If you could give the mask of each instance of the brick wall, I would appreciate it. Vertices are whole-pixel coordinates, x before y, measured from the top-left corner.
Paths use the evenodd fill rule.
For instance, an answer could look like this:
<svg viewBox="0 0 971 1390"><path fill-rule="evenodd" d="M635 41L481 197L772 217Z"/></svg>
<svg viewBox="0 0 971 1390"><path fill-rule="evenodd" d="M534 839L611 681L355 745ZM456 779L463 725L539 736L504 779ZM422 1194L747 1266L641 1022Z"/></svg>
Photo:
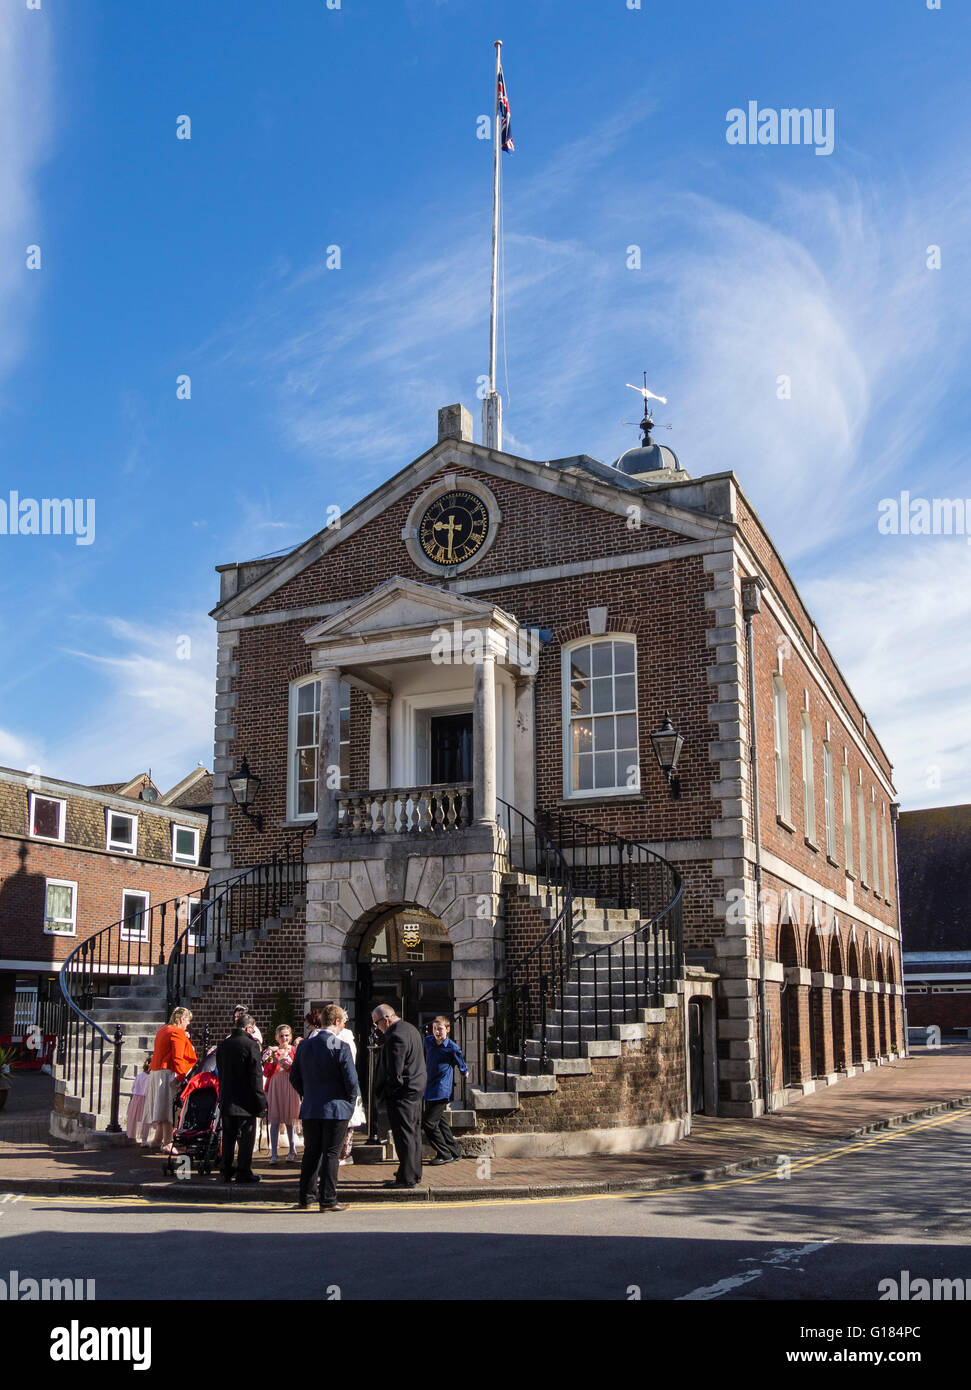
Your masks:
<svg viewBox="0 0 971 1390"><path fill-rule="evenodd" d="M124 890L148 891L152 907L181 895L197 896L207 882L208 870L163 863L58 844L0 836L0 958L62 962L80 941L121 920ZM76 881L76 935L47 934L44 929L47 878Z"/></svg>
<svg viewBox="0 0 971 1390"><path fill-rule="evenodd" d="M886 817L889 873L894 874L893 829L889 819L889 799L849 732L845 717L836 705L824 697L797 650L787 643L782 628L766 609L754 621L760 795L762 808L761 827L763 848L843 898L851 891L857 904L892 928L898 925L895 883L883 885L882 841L879 833L881 820ZM783 652L781 673L787 696L791 815L788 826L781 822L777 796L774 745L773 679L778 673L779 650ZM860 880L860 856L857 790L861 774L868 822L872 790L876 796L881 893L875 893L869 823L866 827L868 873L866 886ZM807 843L807 827L803 795L802 722L806 689L809 693L809 716L813 734L816 831L814 845ZM833 860L827 857L825 826L823 748L828 720L833 758L833 827L835 840ZM853 829L852 876L848 875L844 829L842 771L845 748L850 777Z"/></svg>
<svg viewBox="0 0 971 1390"><path fill-rule="evenodd" d="M666 1023L656 1026L646 1039L622 1043L621 1057L592 1059L592 1074L585 1076L559 1076L557 1091L548 1095L520 1093L520 1110L507 1112L477 1111L477 1131L486 1134L543 1133L559 1131L645 1126L679 1119L684 1115L686 1066L683 1018L679 1007L667 1010Z"/></svg>
<svg viewBox="0 0 971 1390"><path fill-rule="evenodd" d="M944 1033L955 1027L971 1027L971 988L968 992L935 994L925 993L915 994L908 991L906 998L909 1026L938 1025Z"/></svg>
<svg viewBox="0 0 971 1390"><path fill-rule="evenodd" d="M211 1042L218 1042L229 1030L234 1005L241 1001L249 1005L267 1043L271 1041L268 1030L279 990L287 990L293 1002L297 1020L302 1019L304 995L303 968L306 938L306 909L298 903L287 917L238 961L230 964L227 970L197 999L188 1001L193 1013L191 1035L198 1048L204 1028L209 1025Z"/></svg>

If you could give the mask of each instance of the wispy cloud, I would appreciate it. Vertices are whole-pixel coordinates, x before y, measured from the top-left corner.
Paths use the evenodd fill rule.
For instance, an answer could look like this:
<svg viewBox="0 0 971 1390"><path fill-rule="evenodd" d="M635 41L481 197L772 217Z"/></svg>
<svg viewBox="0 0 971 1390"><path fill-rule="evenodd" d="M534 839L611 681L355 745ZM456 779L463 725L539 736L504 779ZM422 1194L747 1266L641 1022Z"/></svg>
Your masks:
<svg viewBox="0 0 971 1390"><path fill-rule="evenodd" d="M814 616L895 767L895 781L905 809L971 802L971 716L968 711L971 679L971 548L964 538L887 536L866 563L849 566L841 575L811 581L803 587Z"/></svg>
<svg viewBox="0 0 971 1390"><path fill-rule="evenodd" d="M94 697L82 730L72 729L69 737L51 740L50 765L58 769L58 775L83 782L104 782L129 776L149 766L160 785L173 784L199 761L211 761L214 696L215 632L205 618L196 618L180 627L176 622L155 626L111 617L88 622L89 640L81 647L70 648L63 654L89 668Z"/></svg>
<svg viewBox="0 0 971 1390"><path fill-rule="evenodd" d="M540 459L586 451L609 462L633 442L637 406L623 386L643 367L669 404L654 414L675 428L664 436L693 476L734 469L817 611L824 634L842 661L892 758L907 799L971 799L971 757L957 694L968 674L955 649L945 656L951 677L935 684L930 658L967 619L951 568L966 558L954 548L905 556L898 572L876 533L876 500L915 480L956 476L963 459L928 452L936 420L958 392L968 329L954 290L957 249L971 241L971 202L958 158L941 147L915 180L846 163L812 185L796 186L764 162L741 207L739 189L719 170L719 196L692 191L686 177L618 178L614 154L638 124L624 108L583 141L563 146L525 180L517 176L506 209L504 301L511 392L504 390L506 448ZM372 269L369 282L310 266L265 293L241 332L235 326L223 360L270 387L282 438L317 477L321 502L355 500L430 446L437 407L461 399L478 413L475 383L486 362L488 231L479 216L447 214L447 244L440 233L445 210L430 208ZM914 622L910 593L926 570L947 600L923 623ZM933 730L915 733L913 711L931 700L936 713ZM943 244L950 272L927 268L927 244ZM945 782L935 793L925 768L940 765ZM630 246L639 247L640 268L627 268Z"/></svg>

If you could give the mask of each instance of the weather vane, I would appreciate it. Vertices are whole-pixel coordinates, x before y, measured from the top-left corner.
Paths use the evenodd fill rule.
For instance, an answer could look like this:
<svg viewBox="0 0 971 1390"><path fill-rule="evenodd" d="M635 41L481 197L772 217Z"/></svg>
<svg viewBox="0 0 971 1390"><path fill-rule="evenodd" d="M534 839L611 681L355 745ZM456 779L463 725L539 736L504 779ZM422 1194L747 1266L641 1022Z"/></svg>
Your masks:
<svg viewBox="0 0 971 1390"><path fill-rule="evenodd" d="M646 370L644 373L644 383L643 387L635 386L627 382L628 387L638 392L643 396L645 404L645 413L648 409L647 403L649 399L653 399L667 405L667 398L656 394L650 391L646 385Z"/></svg>
<svg viewBox="0 0 971 1390"><path fill-rule="evenodd" d="M644 415L639 425L643 435L643 447L649 447L652 443L650 435L654 424L650 411L648 402L651 398L667 405L667 398L654 393L647 388L645 370L643 387L635 386L630 383L625 384L630 388L641 394L644 400Z"/></svg>

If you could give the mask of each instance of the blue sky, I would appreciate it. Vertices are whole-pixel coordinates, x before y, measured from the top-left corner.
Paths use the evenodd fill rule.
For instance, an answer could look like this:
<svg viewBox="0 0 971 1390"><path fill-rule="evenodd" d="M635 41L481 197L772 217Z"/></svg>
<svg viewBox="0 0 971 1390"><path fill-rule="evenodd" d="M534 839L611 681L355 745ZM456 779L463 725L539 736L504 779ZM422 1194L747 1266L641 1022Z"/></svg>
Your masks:
<svg viewBox="0 0 971 1390"><path fill-rule="evenodd" d="M164 784L211 757L216 564L293 546L433 443L437 407L461 399L477 413L476 380L487 368L491 148L476 138L476 117L492 109L492 40L501 36L517 153L504 157L506 352L499 371L507 449L540 459L585 451L609 461L636 439L637 398L624 385L642 372L669 403L655 415L692 475L735 468L892 758L905 807L970 801L971 550L965 537L879 535L878 501L889 496L968 497L968 302L971 205L966 177L971 13L956 0L876 0L746 3L554 0L340 0L133 6L126 0L0 0L0 496L95 498L96 541L82 548L66 537L0 536L0 762L92 783L120 779L149 764ZM728 145L725 113L754 99L762 107L833 108L836 148ZM191 376L191 400L176 399L176 378ZM191 141L175 138L179 116L191 117ZM41 269L24 267L30 245L41 247ZM330 245L341 247L339 271L324 264ZM927 268L929 245L941 246L940 269Z"/></svg>

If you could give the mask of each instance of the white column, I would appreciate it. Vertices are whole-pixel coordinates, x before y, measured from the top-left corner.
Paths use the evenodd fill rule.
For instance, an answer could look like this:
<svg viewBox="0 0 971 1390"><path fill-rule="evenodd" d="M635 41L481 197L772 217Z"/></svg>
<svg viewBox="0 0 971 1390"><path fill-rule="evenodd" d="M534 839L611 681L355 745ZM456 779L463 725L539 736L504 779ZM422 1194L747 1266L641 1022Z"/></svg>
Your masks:
<svg viewBox="0 0 971 1390"><path fill-rule="evenodd" d="M339 788L340 724L340 670L336 668L324 668L319 672L320 688L317 800L317 835L335 834L338 822L337 792Z"/></svg>
<svg viewBox="0 0 971 1390"><path fill-rule="evenodd" d="M473 740L474 818L477 823L494 823L496 816L496 721L495 698L495 653L487 648L475 662L473 697Z"/></svg>
<svg viewBox="0 0 971 1390"><path fill-rule="evenodd" d="M389 785L389 730L390 696L370 694L369 699L371 708L368 789L386 789Z"/></svg>
<svg viewBox="0 0 971 1390"><path fill-rule="evenodd" d="M514 802L516 809L532 821L535 816L535 675L522 675L515 678L515 699L513 745L514 769Z"/></svg>

